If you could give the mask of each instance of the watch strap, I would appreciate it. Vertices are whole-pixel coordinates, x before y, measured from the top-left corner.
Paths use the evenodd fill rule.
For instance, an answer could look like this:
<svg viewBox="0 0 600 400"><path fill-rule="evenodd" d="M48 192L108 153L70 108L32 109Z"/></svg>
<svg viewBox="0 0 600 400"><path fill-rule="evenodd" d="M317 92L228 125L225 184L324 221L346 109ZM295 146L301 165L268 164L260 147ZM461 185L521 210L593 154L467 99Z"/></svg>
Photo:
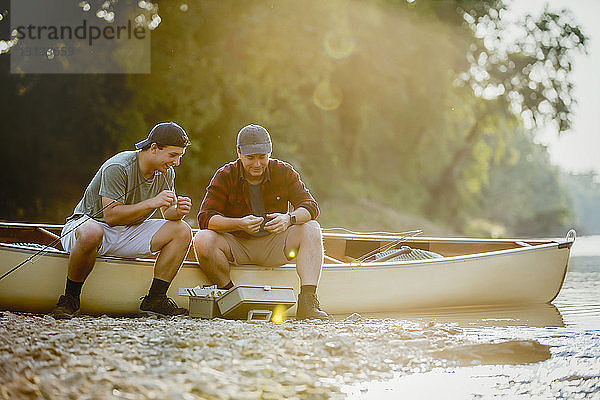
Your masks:
<svg viewBox="0 0 600 400"><path fill-rule="evenodd" d="M291 225L295 225L296 223L296 216L291 213L288 213L290 219L290 223Z"/></svg>

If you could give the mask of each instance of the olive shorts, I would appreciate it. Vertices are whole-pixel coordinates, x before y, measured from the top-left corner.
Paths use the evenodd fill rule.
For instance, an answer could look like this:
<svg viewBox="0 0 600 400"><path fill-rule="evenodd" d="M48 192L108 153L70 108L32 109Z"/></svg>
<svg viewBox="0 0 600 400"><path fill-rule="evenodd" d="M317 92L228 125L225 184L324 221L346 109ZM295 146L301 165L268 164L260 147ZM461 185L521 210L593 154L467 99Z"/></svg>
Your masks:
<svg viewBox="0 0 600 400"><path fill-rule="evenodd" d="M288 257L285 253L285 245L290 229L287 229L283 232L259 237L243 238L237 237L230 233L220 233L226 240L231 250L235 265L241 265L254 264L268 267L284 265L292 260L294 256Z"/></svg>

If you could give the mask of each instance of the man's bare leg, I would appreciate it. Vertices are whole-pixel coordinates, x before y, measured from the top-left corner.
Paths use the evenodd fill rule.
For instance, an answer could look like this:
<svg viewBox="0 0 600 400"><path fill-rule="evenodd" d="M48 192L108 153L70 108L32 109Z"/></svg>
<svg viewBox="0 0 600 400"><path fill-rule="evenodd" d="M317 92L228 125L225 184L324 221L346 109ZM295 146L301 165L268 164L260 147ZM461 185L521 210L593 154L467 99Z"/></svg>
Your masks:
<svg viewBox="0 0 600 400"><path fill-rule="evenodd" d="M289 256L291 252L296 252L296 268L300 281L301 285L312 285L317 286L319 281L322 266L323 256L323 246L320 225L314 219L303 224L290 227L290 231L287 238L285 248L285 253Z"/></svg>
<svg viewBox="0 0 600 400"><path fill-rule="evenodd" d="M188 251L192 237L191 229L188 224L183 221L167 221L163 225L153 236L150 243L150 247L151 251L161 251L155 262L154 271L154 277L147 296L144 297L140 306L140 314L145 315L153 314L167 316L175 316L184 314L188 311L184 308L178 307L174 301L168 298L166 294L171 282L179 270Z"/></svg>
<svg viewBox="0 0 600 400"><path fill-rule="evenodd" d="M102 226L93 220L90 219L77 227L75 232L76 242L70 252L69 259L65 291L64 295L61 295L56 305L51 314L55 319L68 319L73 317L80 307L80 296L82 287L84 282L94 267L96 259L97 252L102 243L104 232Z"/></svg>
<svg viewBox="0 0 600 400"><path fill-rule="evenodd" d="M167 282L171 282L179 270L188 251L192 237L192 231L188 224L183 221L167 221L154 235L150 243L150 247L152 252L160 250L160 253L156 260L154 268L154 277Z"/></svg>
<svg viewBox="0 0 600 400"><path fill-rule="evenodd" d="M325 312L321 310L317 299L316 290L319 280L322 266L323 256L323 247L321 230L318 222L312 220L303 224L290 227L290 231L287 238L285 248L286 255L296 252L296 268L301 284L301 289L298 299L296 317L298 320L309 319L319 319L326 320L330 318Z"/></svg>
<svg viewBox="0 0 600 400"><path fill-rule="evenodd" d="M230 262L234 262L230 247L224 237L218 233L211 230L199 230L193 240L197 260L201 269L206 275L209 281L219 287L224 287L231 282L230 273Z"/></svg>
<svg viewBox="0 0 600 400"><path fill-rule="evenodd" d="M71 250L69 257L68 272L67 277L73 281L79 282L83 282L92 270L95 264L98 249L101 246L104 233L102 226L93 220L89 219L80 226L76 228L75 234L76 240L75 244Z"/></svg>

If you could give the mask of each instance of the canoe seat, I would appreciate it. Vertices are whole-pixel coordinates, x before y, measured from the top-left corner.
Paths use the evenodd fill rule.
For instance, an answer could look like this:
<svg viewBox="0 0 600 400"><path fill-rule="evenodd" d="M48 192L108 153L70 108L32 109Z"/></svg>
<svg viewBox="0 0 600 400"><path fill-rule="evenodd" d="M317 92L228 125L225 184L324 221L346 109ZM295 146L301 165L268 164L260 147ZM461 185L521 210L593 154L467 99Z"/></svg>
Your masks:
<svg viewBox="0 0 600 400"><path fill-rule="evenodd" d="M423 260L427 259L442 258L443 256L437 253L420 249L413 248L409 248L407 246L403 246L399 249L393 249L385 251L380 252L375 254L375 258L374 262L378 262L380 260L395 262L404 261ZM407 251L408 248L410 251Z"/></svg>

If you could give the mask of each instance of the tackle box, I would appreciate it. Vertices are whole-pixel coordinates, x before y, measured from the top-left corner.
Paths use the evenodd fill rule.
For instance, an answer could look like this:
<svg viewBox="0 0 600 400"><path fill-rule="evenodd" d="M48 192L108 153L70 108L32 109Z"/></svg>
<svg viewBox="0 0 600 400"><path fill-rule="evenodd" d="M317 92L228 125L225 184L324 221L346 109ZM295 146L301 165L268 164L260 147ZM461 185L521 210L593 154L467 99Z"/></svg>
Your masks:
<svg viewBox="0 0 600 400"><path fill-rule="evenodd" d="M188 288L179 288L178 295L189 297L189 316L210 319L219 317L229 319L239 319L257 321L270 321L275 313L280 317L289 308L296 304L293 288L291 287L264 285L238 285L228 290L219 289L215 286Z"/></svg>
<svg viewBox="0 0 600 400"><path fill-rule="evenodd" d="M224 318L251 320L262 320L269 321L275 313L282 315L285 311L296 304L293 288L291 287L263 285L239 285L228 290L217 298L216 301L219 311Z"/></svg>
<svg viewBox="0 0 600 400"><path fill-rule="evenodd" d="M189 296L189 316L210 319L218 317L221 317L216 301L216 299L228 291L227 290L221 289L217 289L215 286L200 288L201 287L192 288L179 288L179 296Z"/></svg>

